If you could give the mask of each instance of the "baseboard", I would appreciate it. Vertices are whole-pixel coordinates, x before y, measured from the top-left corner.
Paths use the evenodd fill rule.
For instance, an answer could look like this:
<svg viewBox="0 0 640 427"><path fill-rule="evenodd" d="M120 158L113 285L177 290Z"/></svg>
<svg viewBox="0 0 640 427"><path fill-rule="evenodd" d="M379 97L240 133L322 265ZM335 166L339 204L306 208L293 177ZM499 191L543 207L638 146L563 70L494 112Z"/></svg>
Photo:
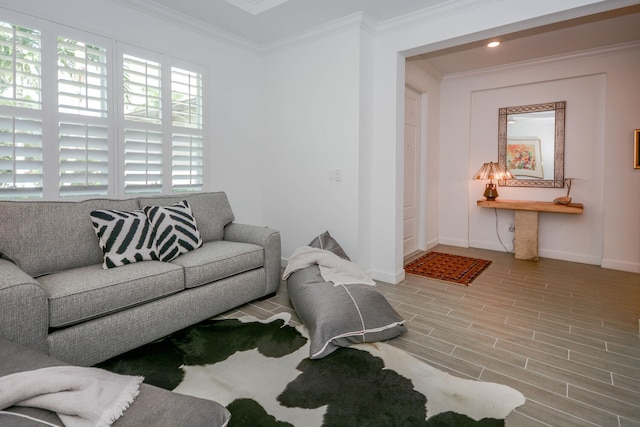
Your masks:
<svg viewBox="0 0 640 427"><path fill-rule="evenodd" d="M601 258L598 256L592 256L592 255L558 251L551 250L539 249L539 256L541 257L565 261L594 265L601 265Z"/></svg>
<svg viewBox="0 0 640 427"><path fill-rule="evenodd" d="M439 239L432 239L428 241L424 250L427 251L436 246L440 243L438 240Z"/></svg>
<svg viewBox="0 0 640 427"><path fill-rule="evenodd" d="M551 250L539 249L539 256L541 257L566 261L592 265L598 265L604 268L634 273L640 273L640 263L634 263L621 261L613 259L601 258L596 256ZM492 250L504 252L504 248L497 242L475 241L471 241L470 244L472 248ZM508 245L507 249L511 249Z"/></svg>
<svg viewBox="0 0 640 427"><path fill-rule="evenodd" d="M454 239L440 238L438 240L438 244L453 246L459 247L468 248L470 247L470 243L469 240Z"/></svg>
<svg viewBox="0 0 640 427"><path fill-rule="evenodd" d="M380 281L391 284L396 284L400 282L405 279L405 273L404 268L394 274L392 273L376 270L369 270L368 273L374 280Z"/></svg>
<svg viewBox="0 0 640 427"><path fill-rule="evenodd" d="M633 263L603 258L601 262L601 267L611 269L629 272L636 273L640 273L640 263Z"/></svg>
<svg viewBox="0 0 640 427"><path fill-rule="evenodd" d="M498 242L474 241L470 241L468 247L472 248L492 250L495 251L513 253L513 246L510 241L505 243L506 249Z"/></svg>

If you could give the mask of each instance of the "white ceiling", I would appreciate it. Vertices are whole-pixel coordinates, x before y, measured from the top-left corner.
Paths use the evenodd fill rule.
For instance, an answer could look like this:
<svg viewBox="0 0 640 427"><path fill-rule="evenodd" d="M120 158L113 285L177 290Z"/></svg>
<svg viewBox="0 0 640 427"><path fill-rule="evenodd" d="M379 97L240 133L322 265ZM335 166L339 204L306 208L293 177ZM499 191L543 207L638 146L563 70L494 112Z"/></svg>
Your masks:
<svg viewBox="0 0 640 427"><path fill-rule="evenodd" d="M118 0L167 18L171 17L178 18L176 22L195 22L204 27L222 31L245 43L259 48L282 41L318 27L358 14L363 13L378 24L387 22L416 13L426 13L441 7L451 7L451 0L122 0ZM640 40L640 3L633 6L497 37L504 43L493 51L485 47L486 40L479 41L425 54L410 60L428 61L431 68L443 75L506 64ZM482 0L458 0L457 7L470 7Z"/></svg>
<svg viewBox="0 0 640 427"><path fill-rule="evenodd" d="M220 29L258 45L265 45L363 11L378 23L450 2L450 0L223 0L131 0L128 2L143 5L154 4L179 15L186 16L208 26ZM470 4L478 0L465 0Z"/></svg>
<svg viewBox="0 0 640 427"><path fill-rule="evenodd" d="M428 53L410 58L415 61L426 60L429 66L443 75L539 59L552 56L621 44L640 41L640 5L634 6L561 22L514 33L506 34L490 39L501 41L501 45L495 48L488 48L486 44L488 39Z"/></svg>

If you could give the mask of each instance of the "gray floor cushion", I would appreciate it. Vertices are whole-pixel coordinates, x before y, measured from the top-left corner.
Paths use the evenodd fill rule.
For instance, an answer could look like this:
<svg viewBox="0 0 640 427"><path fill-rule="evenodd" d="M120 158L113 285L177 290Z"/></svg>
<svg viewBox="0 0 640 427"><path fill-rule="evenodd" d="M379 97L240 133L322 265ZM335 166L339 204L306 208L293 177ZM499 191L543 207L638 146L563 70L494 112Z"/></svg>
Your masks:
<svg viewBox="0 0 640 427"><path fill-rule="evenodd" d="M363 284L337 285L332 282L327 282L321 277L319 265L312 265L290 274L286 280L289 297L298 315L309 331L311 341L310 350L310 359L317 359L327 356L338 348L357 343L381 341L393 338L406 331L405 320L396 312L383 295L378 292L375 287ZM326 232L324 236L324 248L343 258L348 259L340 245ZM317 238L311 242L311 246L319 247L321 239ZM325 243L330 239L330 244Z"/></svg>

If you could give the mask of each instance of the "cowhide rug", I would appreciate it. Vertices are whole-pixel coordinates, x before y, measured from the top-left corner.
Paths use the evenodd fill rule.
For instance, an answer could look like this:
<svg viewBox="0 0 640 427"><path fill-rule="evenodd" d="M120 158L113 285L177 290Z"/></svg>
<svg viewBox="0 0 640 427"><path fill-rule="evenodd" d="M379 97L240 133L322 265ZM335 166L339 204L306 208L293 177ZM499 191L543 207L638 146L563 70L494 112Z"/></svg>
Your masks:
<svg viewBox="0 0 640 427"><path fill-rule="evenodd" d="M505 385L461 379L440 371L396 348L384 343L360 344L341 349L320 360L308 360L309 350L306 328L289 326L290 315L280 314L263 321L248 317L237 319L206 321L103 363L98 366L115 372L145 376L145 382L180 393L213 400L226 405L232 414L231 426L501 426L509 413L526 401L521 393Z"/></svg>

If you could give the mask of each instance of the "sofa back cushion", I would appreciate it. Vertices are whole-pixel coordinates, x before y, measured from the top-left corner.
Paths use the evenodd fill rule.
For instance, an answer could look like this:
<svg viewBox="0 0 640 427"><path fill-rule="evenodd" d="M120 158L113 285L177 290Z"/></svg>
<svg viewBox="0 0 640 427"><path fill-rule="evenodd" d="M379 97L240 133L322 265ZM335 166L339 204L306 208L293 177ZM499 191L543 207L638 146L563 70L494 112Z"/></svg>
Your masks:
<svg viewBox="0 0 640 427"><path fill-rule="evenodd" d="M211 192L209 193L199 193L173 196L144 197L138 199L140 209L150 206L169 206L177 203L181 201L186 200L191 208L192 213L203 241L205 242L222 240L224 236L224 227L234 221L234 215L225 192Z"/></svg>
<svg viewBox="0 0 640 427"><path fill-rule="evenodd" d="M101 263L103 259L103 254L93 229L90 212L99 209L133 210L139 207L136 199L119 200L93 199L80 202L9 201L0 201L0 256L14 262L24 271L34 277L78 267Z"/></svg>

